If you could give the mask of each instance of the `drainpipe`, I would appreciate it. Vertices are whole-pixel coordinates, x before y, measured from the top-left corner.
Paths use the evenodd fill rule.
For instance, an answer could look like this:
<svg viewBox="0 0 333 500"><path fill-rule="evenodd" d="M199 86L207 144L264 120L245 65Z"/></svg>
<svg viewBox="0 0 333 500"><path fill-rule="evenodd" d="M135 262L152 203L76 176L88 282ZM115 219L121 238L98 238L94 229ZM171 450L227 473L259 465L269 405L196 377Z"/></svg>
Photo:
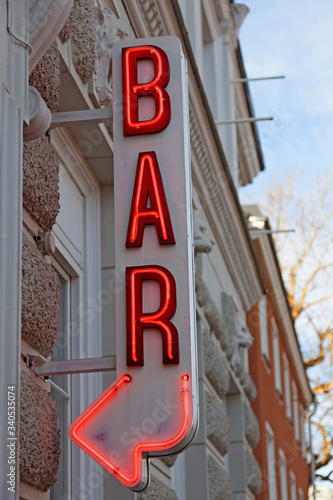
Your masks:
<svg viewBox="0 0 333 500"><path fill-rule="evenodd" d="M23 120L27 117L28 61L30 46L26 41L26 22L28 11L27 2L12 2L8 1L0 3L0 17L2 48L0 56L0 221L0 368L1 372L0 399L0 493L2 500L19 500L19 399L20 383L19 370L20 366L21 312L21 249L22 219L22 161L23 139Z"/></svg>
<svg viewBox="0 0 333 500"><path fill-rule="evenodd" d="M309 426L309 439L310 443L311 463L311 481L313 488L313 499L316 500L315 476L315 461L312 446L312 442L311 419L314 415L317 410L317 402L313 396L313 401L314 408L309 414L308 420Z"/></svg>

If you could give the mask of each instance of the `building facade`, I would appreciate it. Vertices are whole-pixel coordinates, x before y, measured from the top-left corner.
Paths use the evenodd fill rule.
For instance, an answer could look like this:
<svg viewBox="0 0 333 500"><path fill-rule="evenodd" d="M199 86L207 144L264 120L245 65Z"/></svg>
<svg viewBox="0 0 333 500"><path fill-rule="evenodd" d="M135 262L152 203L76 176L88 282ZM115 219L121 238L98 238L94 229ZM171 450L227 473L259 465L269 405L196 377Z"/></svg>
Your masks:
<svg viewBox="0 0 333 500"><path fill-rule="evenodd" d="M277 499L296 499L301 500L308 497L309 477L308 446L305 417L305 411L312 402L312 395L306 375L284 287L268 222L256 206L248 206L243 208L250 220L254 219L254 246L267 288L267 292L248 314L248 327L255 341L249 352L249 360L250 372L258 390L258 397L253 403L253 409L260 424L260 438L255 454L263 474L263 486L257 498L270 500ZM262 220L262 230L255 227ZM265 230L267 234L259 234Z"/></svg>
<svg viewBox="0 0 333 500"><path fill-rule="evenodd" d="M26 11L14 8L12 14L15 37L3 26L2 32L11 59L2 55L3 94L2 133L1 234L1 287L2 335L1 354L5 385L21 388L16 413L19 460L15 469L16 495L20 499L125 500L163 499L194 500L252 499L261 493L263 472L262 446L258 447L264 415L257 411L257 391L265 391L247 359L247 351L256 352L258 341L252 346L249 315L268 288L266 271L252 242L237 194L238 186L248 184L264 167L256 126L250 122L218 124L222 121L254 117L247 83L234 81L246 77L237 35L248 9L229 0L76 0L50 0L45 3L31 1ZM113 131L111 113L107 122L94 123L76 118L55 127L56 112L89 111L112 108L112 47L117 40L175 35L180 39L188 68L189 109L194 225L194 243L200 424L197 435L189 448L180 455L151 460L151 480L147 490L137 493L125 488L68 439L67 430L70 423L114 381L113 372L47 376L36 375L36 367L44 360L62 361L115 355L115 295L124 291L121 280L115 272L114 235ZM6 478L1 484L4 499L11 498ZM8 114L15 119L9 133L4 127ZM295 375L295 387L300 395L303 389ZM7 456L1 456L4 471L8 465ZM8 439L3 428L2 443ZM7 331L13 332L9 342Z"/></svg>

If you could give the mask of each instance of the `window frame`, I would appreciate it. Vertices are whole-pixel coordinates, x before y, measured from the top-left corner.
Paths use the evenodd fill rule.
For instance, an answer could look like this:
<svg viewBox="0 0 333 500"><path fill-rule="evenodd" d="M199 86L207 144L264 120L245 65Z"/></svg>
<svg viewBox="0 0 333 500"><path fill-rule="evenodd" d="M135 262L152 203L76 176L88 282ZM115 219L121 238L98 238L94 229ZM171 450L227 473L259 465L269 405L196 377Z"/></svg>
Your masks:
<svg viewBox="0 0 333 500"><path fill-rule="evenodd" d="M267 297L268 296L264 295L259 299L258 304L259 325L260 335L260 343L261 353L263 358L268 366L269 366L270 355L269 350L269 343L268 326L267 303Z"/></svg>
<svg viewBox="0 0 333 500"><path fill-rule="evenodd" d="M289 423L292 424L292 414L291 393L290 372L288 359L285 353L283 353L283 367L284 389L284 397L286 413L286 417Z"/></svg>
<svg viewBox="0 0 333 500"><path fill-rule="evenodd" d="M51 392L57 403L59 412L59 421L61 432L61 452L59 461L58 476L56 483L50 488L50 500L56 500L59 498L69 498L71 494L72 474L72 461L71 444L67 432L68 426L70 425L72 416L71 387L71 375L60 375L52 377L51 384ZM72 342L71 327L71 304L72 292L71 294L72 279L71 275L60 265L58 261L52 258L52 265L60 279L60 310L59 333L56 345L51 355L51 361L56 360L66 360L71 359ZM63 395L59 393L57 387L64 391Z"/></svg>
<svg viewBox="0 0 333 500"><path fill-rule="evenodd" d="M290 476L289 474L290 482L290 494L291 492L290 499L293 500L297 500L297 490L296 479L295 475L293 471L290 471Z"/></svg>
<svg viewBox="0 0 333 500"><path fill-rule="evenodd" d="M274 318L273 316L271 321L272 329L273 350L274 370L274 375L275 389L279 397L282 398L282 387L281 370L280 351L279 332Z"/></svg>
<svg viewBox="0 0 333 500"><path fill-rule="evenodd" d="M293 380L292 385L292 399L293 409L292 413L293 413L294 434L295 440L298 445L300 445L300 426L299 413L298 396L298 392L297 387L295 382Z"/></svg>
<svg viewBox="0 0 333 500"><path fill-rule="evenodd" d="M85 159L78 154L76 144L64 129L55 129L52 134L52 143L56 150L60 159L60 179L64 184L67 200L71 200L70 193L66 188L70 186L77 189L78 200L82 196L82 209L79 213L82 235L80 242L82 249L79 251L71 231L75 232L76 228L66 224L64 218L58 219L53 227L53 232L56 244L56 250L51 259L55 268L62 267L71 278L70 322L71 336L71 359L102 357L102 342L101 313L99 301L102 288L101 283L101 225L100 204L101 188ZM104 488L103 471L97 463L89 458L79 447L70 441L71 466L70 487L69 495L63 498L80 498L93 488L94 500L104 500ZM103 392L102 377L100 373L70 375L70 388L71 398L70 402L71 422L83 411Z"/></svg>
<svg viewBox="0 0 333 500"><path fill-rule="evenodd" d="M269 493L269 500L278 500L277 493L276 468L275 449L274 432L267 421L265 424L266 451L267 471L267 478Z"/></svg>
<svg viewBox="0 0 333 500"><path fill-rule="evenodd" d="M300 428L300 436L301 442L302 456L305 461L306 458L306 449L305 430L304 411L303 405L302 404L299 408Z"/></svg>
<svg viewBox="0 0 333 500"><path fill-rule="evenodd" d="M286 458L282 450L280 448L279 451L279 460L280 484L281 496L281 500L287 500L289 499L288 490L288 482L287 467Z"/></svg>

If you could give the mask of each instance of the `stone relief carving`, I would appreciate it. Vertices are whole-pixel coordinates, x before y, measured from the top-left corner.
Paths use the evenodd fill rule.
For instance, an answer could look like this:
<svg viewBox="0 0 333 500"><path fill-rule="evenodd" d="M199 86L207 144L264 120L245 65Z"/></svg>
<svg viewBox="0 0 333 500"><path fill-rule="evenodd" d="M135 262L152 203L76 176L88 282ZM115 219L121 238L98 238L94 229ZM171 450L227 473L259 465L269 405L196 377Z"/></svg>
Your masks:
<svg viewBox="0 0 333 500"><path fill-rule="evenodd" d="M128 38L126 31L122 28L115 14L108 8L103 8L97 7L96 10L96 58L96 68L95 85L100 104L103 106L109 106L112 102L112 48L114 43L125 38Z"/></svg>
<svg viewBox="0 0 333 500"><path fill-rule="evenodd" d="M207 229L204 225L201 219L199 214L199 210L193 209L193 221L194 243L194 251L195 257L199 253L210 253L214 245L214 241L210 239L207 233Z"/></svg>
<svg viewBox="0 0 333 500"><path fill-rule="evenodd" d="M235 349L232 357L231 362L232 367L236 370L239 365L240 365L242 361L241 352L241 348L248 349L252 344L254 339L248 330L245 326L241 326L238 321L238 324L235 330L236 335L234 341Z"/></svg>

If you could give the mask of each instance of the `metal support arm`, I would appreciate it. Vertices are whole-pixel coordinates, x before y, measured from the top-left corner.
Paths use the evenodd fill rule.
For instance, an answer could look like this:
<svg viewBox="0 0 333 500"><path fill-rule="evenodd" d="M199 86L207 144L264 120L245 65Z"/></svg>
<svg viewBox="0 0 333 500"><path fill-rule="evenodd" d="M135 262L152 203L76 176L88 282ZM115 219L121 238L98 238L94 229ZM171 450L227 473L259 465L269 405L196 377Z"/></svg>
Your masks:
<svg viewBox="0 0 333 500"><path fill-rule="evenodd" d="M262 121L269 121L274 119L274 117L265 117L261 118L251 117L248 117L244 118L237 118L230 120L218 121L214 123L217 125L235 124L240 123L248 123Z"/></svg>
<svg viewBox="0 0 333 500"><path fill-rule="evenodd" d="M65 127L83 125L91 125L104 122L111 120L113 116L112 112L112 108L102 108L100 109L93 109L74 111L70 111L55 113L52 114L52 119L50 129L61 127Z"/></svg>
<svg viewBox="0 0 333 500"><path fill-rule="evenodd" d="M38 376L46 376L81 373L87 373L111 371L116 371L116 356L109 356L97 358L76 359L60 361L48 361L40 355L27 355L27 364Z"/></svg>

